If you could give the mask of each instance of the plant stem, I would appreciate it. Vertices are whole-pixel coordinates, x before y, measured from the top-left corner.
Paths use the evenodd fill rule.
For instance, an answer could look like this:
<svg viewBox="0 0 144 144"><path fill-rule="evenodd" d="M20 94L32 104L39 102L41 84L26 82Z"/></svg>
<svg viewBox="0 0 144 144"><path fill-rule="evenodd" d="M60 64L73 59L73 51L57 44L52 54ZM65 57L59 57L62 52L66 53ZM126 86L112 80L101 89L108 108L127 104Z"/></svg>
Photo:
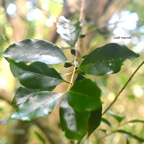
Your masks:
<svg viewBox="0 0 144 144"><path fill-rule="evenodd" d="M80 20L82 22L84 18L84 8L85 0L82 0L80 12L79 22Z"/></svg>
<svg viewBox="0 0 144 144"><path fill-rule="evenodd" d="M70 83L68 87L67 92L68 92L73 84L76 77L75 73L76 75L76 70L78 61L77 60L79 56L78 49L79 48L75 47L76 53L74 57L74 67L72 73L71 80L70 78ZM84 8L85 0L82 0L80 14L79 21L81 21L82 22L84 18ZM79 47L81 47L81 45L79 42Z"/></svg>
<svg viewBox="0 0 144 144"><path fill-rule="evenodd" d="M76 62L77 64L77 59L76 61L77 56L75 56L74 59L74 67L72 73L71 80L70 78L70 83L68 87L67 92L69 91L74 82L75 75L77 66Z"/></svg>
<svg viewBox="0 0 144 144"><path fill-rule="evenodd" d="M133 73L129 78L125 84L118 93L115 98L111 103L106 109L103 113L102 115L104 115L113 105L116 101L120 95L124 90L134 76L137 72L142 66L144 64L144 60L136 69Z"/></svg>

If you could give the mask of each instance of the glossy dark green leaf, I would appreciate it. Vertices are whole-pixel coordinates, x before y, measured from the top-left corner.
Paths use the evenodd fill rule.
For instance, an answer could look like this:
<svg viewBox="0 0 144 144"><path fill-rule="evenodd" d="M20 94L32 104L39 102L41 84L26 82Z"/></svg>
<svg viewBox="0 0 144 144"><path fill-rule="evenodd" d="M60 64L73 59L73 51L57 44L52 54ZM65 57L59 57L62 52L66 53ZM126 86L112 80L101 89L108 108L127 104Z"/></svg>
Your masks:
<svg viewBox="0 0 144 144"><path fill-rule="evenodd" d="M126 59L131 59L131 60L138 57L139 55L135 53L129 49L125 46L124 45L122 46L118 44L114 43L110 43L96 49L90 53L90 54L85 57L80 67L79 66L79 70L88 74L97 75L111 74L119 72L123 63Z"/></svg>
<svg viewBox="0 0 144 144"><path fill-rule="evenodd" d="M22 87L18 89L14 99L13 102L13 103L18 105L18 107L17 111L10 117L14 118L27 121L34 119L38 117L47 115L51 113L52 111L56 106L59 102L62 94L58 94L50 91L46 91L32 90Z"/></svg>
<svg viewBox="0 0 144 144"><path fill-rule="evenodd" d="M19 79L21 84L26 87L36 89L49 89L53 88L60 83L64 81L63 80L59 74L55 69L51 68L47 65L43 63L39 62L35 62L27 66L26 64L22 63L16 63L12 61L10 61L10 64L11 70L15 77L17 77Z"/></svg>
<svg viewBox="0 0 144 144"><path fill-rule="evenodd" d="M31 94L36 92L36 90L27 88L25 87L19 87L18 90L17 90L12 102L13 105L19 105L25 103L27 100L28 102L29 97L30 99Z"/></svg>
<svg viewBox="0 0 144 144"><path fill-rule="evenodd" d="M72 87L67 94L68 98L68 102L74 109L75 110L80 112L87 111L92 111L98 109L102 104L100 98L101 94L101 90L100 89L96 84L95 82L89 79L83 78L82 80L76 81Z"/></svg>
<svg viewBox="0 0 144 144"><path fill-rule="evenodd" d="M4 51L3 56L7 59L14 60L12 61L19 62L35 62L37 61L42 62L48 64L56 64L61 63L67 60L65 56L59 47L58 47L54 44L50 42L42 40L33 40L27 39L15 44L9 46L5 52Z"/></svg>
<svg viewBox="0 0 144 144"><path fill-rule="evenodd" d="M111 123L105 118L102 118L101 121L111 127Z"/></svg>
<svg viewBox="0 0 144 144"><path fill-rule="evenodd" d="M141 143L144 142L144 138L138 137L140 136L135 135L132 133L128 132L124 130L117 130L112 133L120 133L128 136L135 139L136 140Z"/></svg>
<svg viewBox="0 0 144 144"><path fill-rule="evenodd" d="M108 111L109 114L116 120L120 123L121 121L125 119L125 116L119 115L111 111Z"/></svg>
<svg viewBox="0 0 144 144"><path fill-rule="evenodd" d="M88 123L88 135L89 135L99 126L101 122L102 110L102 105L101 107L96 110L95 110L91 112L90 111L90 115Z"/></svg>
<svg viewBox="0 0 144 144"><path fill-rule="evenodd" d="M74 46L76 42L79 37L81 29L81 23L79 22L75 23L77 24L73 24L69 21L71 20L66 19L65 17L61 16L59 19L58 23L57 24L57 31L60 35L63 40L72 47L74 47Z"/></svg>
<svg viewBox="0 0 144 144"><path fill-rule="evenodd" d="M60 109L60 121L62 130L64 131L67 138L73 140L78 140L78 143L80 143L80 142L87 133L88 127L88 121L90 113L91 112L76 112L68 103L66 99L62 102Z"/></svg>

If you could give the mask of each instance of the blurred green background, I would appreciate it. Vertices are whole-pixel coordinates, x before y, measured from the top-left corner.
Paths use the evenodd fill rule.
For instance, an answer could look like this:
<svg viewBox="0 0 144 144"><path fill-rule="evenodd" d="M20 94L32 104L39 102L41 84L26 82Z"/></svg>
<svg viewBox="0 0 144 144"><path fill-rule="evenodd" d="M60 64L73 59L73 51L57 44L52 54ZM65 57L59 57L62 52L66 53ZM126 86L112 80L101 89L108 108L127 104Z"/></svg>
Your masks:
<svg viewBox="0 0 144 144"><path fill-rule="evenodd" d="M56 32L56 23L59 16L63 15L67 18L73 21L77 21L79 18L81 0L0 0L0 144L70 144L74 143L69 141L64 137L64 133L60 129L58 114L58 108L48 117L43 117L31 122L24 122L9 119L9 117L15 109L11 104L15 91L19 85L16 79L12 75L7 61L2 57L2 53L10 44L15 43L27 38L34 39L44 39L55 43L61 47L66 45L61 40ZM104 110L112 101L121 88L123 86L134 71L143 60L144 56L144 4L143 0L86 0L85 9L85 13L86 19L84 23L84 31L87 33L84 47L85 53L95 48L103 45L109 42L114 42L127 45L132 50L140 54L140 57L132 62L128 60L125 62L120 73L101 77L94 77L104 93L102 95L103 107ZM131 139L125 135L118 133L111 134L111 132L118 129L122 129L144 138L144 122L126 124L127 121L135 119L144 120L144 65L137 73L111 109L114 114L107 113L103 117L110 122L102 122L98 130L96 130L89 140L89 144L122 144L126 143L135 144L140 144L135 139ZM127 39L123 39L120 37L128 37ZM63 89L61 85L60 89Z"/></svg>

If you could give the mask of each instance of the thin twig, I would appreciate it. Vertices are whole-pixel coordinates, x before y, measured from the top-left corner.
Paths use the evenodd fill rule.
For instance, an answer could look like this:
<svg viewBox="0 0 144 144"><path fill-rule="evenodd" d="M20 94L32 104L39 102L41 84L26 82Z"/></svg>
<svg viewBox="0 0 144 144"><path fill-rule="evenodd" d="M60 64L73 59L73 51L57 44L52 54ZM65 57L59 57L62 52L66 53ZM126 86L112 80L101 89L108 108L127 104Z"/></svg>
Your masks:
<svg viewBox="0 0 144 144"><path fill-rule="evenodd" d="M116 101L120 95L124 90L134 76L137 72L142 66L144 64L144 60L136 69L133 73L129 78L125 84L121 89L118 94L117 94L115 98L111 103L106 109L103 113L102 115L104 115L113 105Z"/></svg>
<svg viewBox="0 0 144 144"><path fill-rule="evenodd" d="M80 12L79 22L80 20L82 22L84 19L84 8L85 0L82 0Z"/></svg>
<svg viewBox="0 0 144 144"><path fill-rule="evenodd" d="M77 61L79 53L78 55L78 49L76 48L75 47L76 53L74 57L74 67L72 73L71 80L70 78L70 83L68 87L67 92L69 91L74 82L74 80L76 76L75 73L76 75L76 70L78 61ZM84 18L84 8L85 0L82 0L81 7L79 20L82 22Z"/></svg>

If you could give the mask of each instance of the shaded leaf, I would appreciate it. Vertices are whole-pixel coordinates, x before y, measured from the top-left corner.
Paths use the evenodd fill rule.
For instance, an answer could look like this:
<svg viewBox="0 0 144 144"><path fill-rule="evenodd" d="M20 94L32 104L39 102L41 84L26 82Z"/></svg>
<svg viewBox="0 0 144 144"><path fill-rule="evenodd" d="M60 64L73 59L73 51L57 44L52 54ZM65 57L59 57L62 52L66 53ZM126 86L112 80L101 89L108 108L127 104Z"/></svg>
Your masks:
<svg viewBox="0 0 144 144"><path fill-rule="evenodd" d="M128 136L135 139L136 140L141 143L144 142L144 139L138 136L126 131L122 130L117 130L112 133L120 133Z"/></svg>
<svg viewBox="0 0 144 144"><path fill-rule="evenodd" d="M101 107L96 110L95 110L91 112L90 111L90 115L88 123L88 135L89 135L99 126L101 122L102 110L102 105Z"/></svg>
<svg viewBox="0 0 144 144"><path fill-rule="evenodd" d="M76 79L76 81L77 81L81 80L85 78L81 73L79 73Z"/></svg>
<svg viewBox="0 0 144 144"><path fill-rule="evenodd" d="M65 68L69 68L70 67L74 65L70 62L65 62L64 66Z"/></svg>
<svg viewBox="0 0 144 144"><path fill-rule="evenodd" d="M13 102L13 103L18 105L18 110L10 117L14 118L27 121L34 119L38 117L47 115L51 113L54 108L55 108L59 101L62 94L58 94L50 91L46 91L32 90L25 88L22 87L18 89L14 99Z"/></svg>
<svg viewBox="0 0 144 144"><path fill-rule="evenodd" d="M87 133L88 127L88 121L90 113L88 112L76 112L68 103L66 99L62 102L60 109L60 121L62 130L64 131L67 138L70 139L74 140L78 140L79 144L80 142Z"/></svg>
<svg viewBox="0 0 144 144"><path fill-rule="evenodd" d="M105 135L107 132L107 130L103 129L98 129L98 130L103 132Z"/></svg>
<svg viewBox="0 0 144 144"><path fill-rule="evenodd" d="M74 46L76 42L79 37L81 29L81 23L79 22L75 23L77 24L73 24L70 22L71 21L67 19L63 16L61 16L58 21L57 26L57 31L60 35L63 40L72 47L74 47Z"/></svg>
<svg viewBox="0 0 144 144"><path fill-rule="evenodd" d="M103 118L102 117L101 121L111 127L111 124L107 119Z"/></svg>
<svg viewBox="0 0 144 144"><path fill-rule="evenodd" d="M101 94L101 90L100 89L96 84L95 82L89 79L84 78L81 80L76 81L72 87L67 94L68 98L68 102L74 109L75 110L80 112L87 111L92 111L98 109L102 104L100 98Z"/></svg>
<svg viewBox="0 0 144 144"><path fill-rule="evenodd" d="M120 123L121 121L125 119L125 116L120 115L113 113L115 112L109 111L107 112Z"/></svg>
<svg viewBox="0 0 144 144"><path fill-rule="evenodd" d="M33 40L27 39L20 42L9 46L5 52L4 51L3 55L6 59L10 59L16 62L35 62L37 61L42 62L48 64L56 64L61 63L67 60L65 56L59 47L58 47L54 44L50 42L42 40L36 40L38 39Z"/></svg>
<svg viewBox="0 0 144 144"><path fill-rule="evenodd" d="M34 131L34 133L37 137L42 143L42 144L46 144L46 141L41 134L36 131Z"/></svg>
<svg viewBox="0 0 144 144"><path fill-rule="evenodd" d="M144 120L134 119L135 120L131 120L127 122L126 121L126 125L128 123L144 123Z"/></svg>
<svg viewBox="0 0 144 144"><path fill-rule="evenodd" d="M126 59L133 59L138 57L139 55L135 53L129 49L125 46L124 45L122 46L118 44L114 43L110 43L96 49L90 53L90 54L86 56L81 65L79 68L79 70L88 74L97 75L111 74L119 72L123 63Z"/></svg>
<svg viewBox="0 0 144 144"><path fill-rule="evenodd" d="M126 144L130 144L128 138L126 138Z"/></svg>
<svg viewBox="0 0 144 144"><path fill-rule="evenodd" d="M26 87L36 89L50 89L54 88L54 87L62 82L63 82L63 80L57 71L53 68L51 68L47 65L43 63L39 62L35 62L27 66L26 64L22 63L17 63L10 61L9 60L10 64L11 70L14 76L18 78L19 79L21 84Z"/></svg>

